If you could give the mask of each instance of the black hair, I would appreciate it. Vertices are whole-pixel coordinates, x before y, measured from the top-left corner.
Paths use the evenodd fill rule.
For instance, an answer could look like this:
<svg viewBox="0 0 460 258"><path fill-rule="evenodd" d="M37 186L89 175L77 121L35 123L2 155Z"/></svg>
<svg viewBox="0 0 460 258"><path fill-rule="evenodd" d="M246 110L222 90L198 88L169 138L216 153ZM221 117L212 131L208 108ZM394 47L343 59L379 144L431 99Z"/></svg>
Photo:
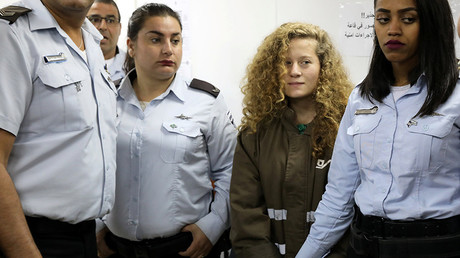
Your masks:
<svg viewBox="0 0 460 258"><path fill-rule="evenodd" d="M419 40L417 53L419 56L419 64L409 73L409 78L411 85L415 84L419 76L424 73L427 80L427 96L422 106L416 115L424 116L433 114L436 109L449 98L454 89L458 79L458 69L454 43L455 27L451 10L449 5L448 0L415 0L420 23ZM374 48L369 71L366 77L361 84L360 89L361 96L370 99L372 98L380 102L390 93L390 84L394 82L394 77L391 63L386 59L379 45L377 37L374 38ZM374 0L374 8L375 8L377 0Z"/></svg>
<svg viewBox="0 0 460 258"><path fill-rule="evenodd" d="M167 17L169 16L175 18L178 22L182 31L182 25L181 20L179 14L166 5L157 3L148 3L136 9L129 20L127 34L131 41L136 41L139 32L142 28L146 20L151 17L156 17L158 16L163 17ZM132 57L127 53L126 59L124 64L124 68L127 72L134 68L134 61Z"/></svg>
<svg viewBox="0 0 460 258"><path fill-rule="evenodd" d="M121 17L120 12L116 3L114 0L95 0L94 3L99 3L110 4L114 6L115 6L115 7L117 11L118 17L118 21L122 20L121 19Z"/></svg>

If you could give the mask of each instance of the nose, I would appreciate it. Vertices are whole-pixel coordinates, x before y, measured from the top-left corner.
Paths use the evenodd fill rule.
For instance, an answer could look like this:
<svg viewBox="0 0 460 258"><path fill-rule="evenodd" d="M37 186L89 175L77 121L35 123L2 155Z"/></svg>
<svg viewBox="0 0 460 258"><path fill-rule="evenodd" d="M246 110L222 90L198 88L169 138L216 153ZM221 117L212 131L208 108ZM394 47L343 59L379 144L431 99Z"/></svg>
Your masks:
<svg viewBox="0 0 460 258"><path fill-rule="evenodd" d="M293 63L289 69L289 71L288 71L290 76L296 78L294 77L299 77L301 74L301 72L297 63Z"/></svg>
<svg viewBox="0 0 460 258"><path fill-rule="evenodd" d="M163 43L162 53L168 55L172 55L172 46L170 41L165 41L164 45Z"/></svg>
<svg viewBox="0 0 460 258"><path fill-rule="evenodd" d="M392 19L389 23L388 31L388 35L400 35L401 33L401 25L399 20L397 19Z"/></svg>
<svg viewBox="0 0 460 258"><path fill-rule="evenodd" d="M101 19L101 21L98 25L97 28L100 30L107 30L107 26L106 19Z"/></svg>

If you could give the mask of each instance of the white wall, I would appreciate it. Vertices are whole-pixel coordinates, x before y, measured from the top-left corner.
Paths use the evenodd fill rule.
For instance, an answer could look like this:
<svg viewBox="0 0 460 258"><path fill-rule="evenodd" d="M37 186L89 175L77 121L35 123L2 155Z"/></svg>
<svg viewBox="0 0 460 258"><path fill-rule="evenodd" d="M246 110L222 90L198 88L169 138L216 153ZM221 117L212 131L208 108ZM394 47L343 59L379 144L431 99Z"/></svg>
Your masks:
<svg viewBox="0 0 460 258"><path fill-rule="evenodd" d="M299 21L317 24L327 31L338 46L339 36L339 7L341 2L359 2L359 0L225 0L157 0L164 3L170 1L178 2L187 1L189 17L190 48L191 71L193 76L210 82L220 88L238 124L241 118L241 105L242 95L240 91L241 82L247 65L254 55L263 38L284 22L293 21ZM352 56L342 53L345 65L348 69L351 80L355 84L361 81L367 72L369 58ZM119 46L125 48L126 36L126 26L128 19L139 3L145 2L145 0L115 0L119 6L122 18L122 35L119 41ZM460 0L449 0L454 8L454 16L456 22L460 14ZM16 0L1 0L0 6L14 2Z"/></svg>
<svg viewBox="0 0 460 258"><path fill-rule="evenodd" d="M338 0L229 0L224 1L206 0L193 0L190 5L190 23L192 76L208 81L220 88L235 118L235 122L239 124L242 116L241 112L242 106L242 95L240 90L246 67L256 52L257 48L266 36L283 23L291 21L297 21L313 23L319 25L329 33L333 39L338 35L339 13ZM359 82L365 75L368 65L368 58L344 56L344 62L347 67L353 67L353 70L349 69L350 77L354 83ZM134 4L129 1L118 0L117 3L122 11L127 10L132 13ZM157 0L166 4L167 0ZM122 16L130 16L124 12ZM190 1L188 0L176 0L180 1Z"/></svg>
<svg viewBox="0 0 460 258"><path fill-rule="evenodd" d="M313 23L328 31L340 51L339 41L339 2L360 2L355 0L259 0L177 0L173 2L190 1L190 20L192 76L208 81L220 88L235 118L235 122L239 124L241 119L242 97L240 90L241 83L245 73L246 66L252 58L263 39L277 27L283 23L291 21L297 21ZM368 69L369 57L360 57L352 56L342 53L344 63L349 72L350 78L354 84L359 83L364 77ZM125 19L131 14L136 4L128 0L116 0ZM157 0L157 2L167 3L172 0ZM451 3L460 3L460 0L450 0ZM457 22L458 10L454 15ZM138 3L146 1L139 0Z"/></svg>

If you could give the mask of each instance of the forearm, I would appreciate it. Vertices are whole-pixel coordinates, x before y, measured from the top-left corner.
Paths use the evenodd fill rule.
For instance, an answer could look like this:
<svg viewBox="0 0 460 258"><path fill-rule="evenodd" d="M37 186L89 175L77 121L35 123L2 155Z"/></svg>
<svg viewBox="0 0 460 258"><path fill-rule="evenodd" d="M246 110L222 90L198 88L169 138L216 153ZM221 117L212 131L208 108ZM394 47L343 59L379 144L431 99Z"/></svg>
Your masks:
<svg viewBox="0 0 460 258"><path fill-rule="evenodd" d="M0 167L0 247L6 257L41 257L41 256L34 242L31 234L27 225L17 192L11 179L3 164Z"/></svg>
<svg viewBox="0 0 460 258"><path fill-rule="evenodd" d="M281 258L282 256L279 251L277 247L272 243L273 242L260 240L261 241L256 241L252 242L251 246L243 248L233 247L238 258L256 258L260 257L269 258Z"/></svg>

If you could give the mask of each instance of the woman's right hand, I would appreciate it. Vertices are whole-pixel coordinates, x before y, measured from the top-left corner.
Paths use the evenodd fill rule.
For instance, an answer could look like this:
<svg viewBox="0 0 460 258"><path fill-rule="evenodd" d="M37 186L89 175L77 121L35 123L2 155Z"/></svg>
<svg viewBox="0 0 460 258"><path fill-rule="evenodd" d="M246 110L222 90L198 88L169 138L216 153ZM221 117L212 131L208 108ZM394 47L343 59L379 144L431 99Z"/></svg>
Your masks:
<svg viewBox="0 0 460 258"><path fill-rule="evenodd" d="M115 252L107 246L105 239L106 234L110 231L109 230L107 227L104 227L103 229L99 231L96 235L97 246L98 252L98 257L101 258L106 258L113 254L115 254Z"/></svg>

